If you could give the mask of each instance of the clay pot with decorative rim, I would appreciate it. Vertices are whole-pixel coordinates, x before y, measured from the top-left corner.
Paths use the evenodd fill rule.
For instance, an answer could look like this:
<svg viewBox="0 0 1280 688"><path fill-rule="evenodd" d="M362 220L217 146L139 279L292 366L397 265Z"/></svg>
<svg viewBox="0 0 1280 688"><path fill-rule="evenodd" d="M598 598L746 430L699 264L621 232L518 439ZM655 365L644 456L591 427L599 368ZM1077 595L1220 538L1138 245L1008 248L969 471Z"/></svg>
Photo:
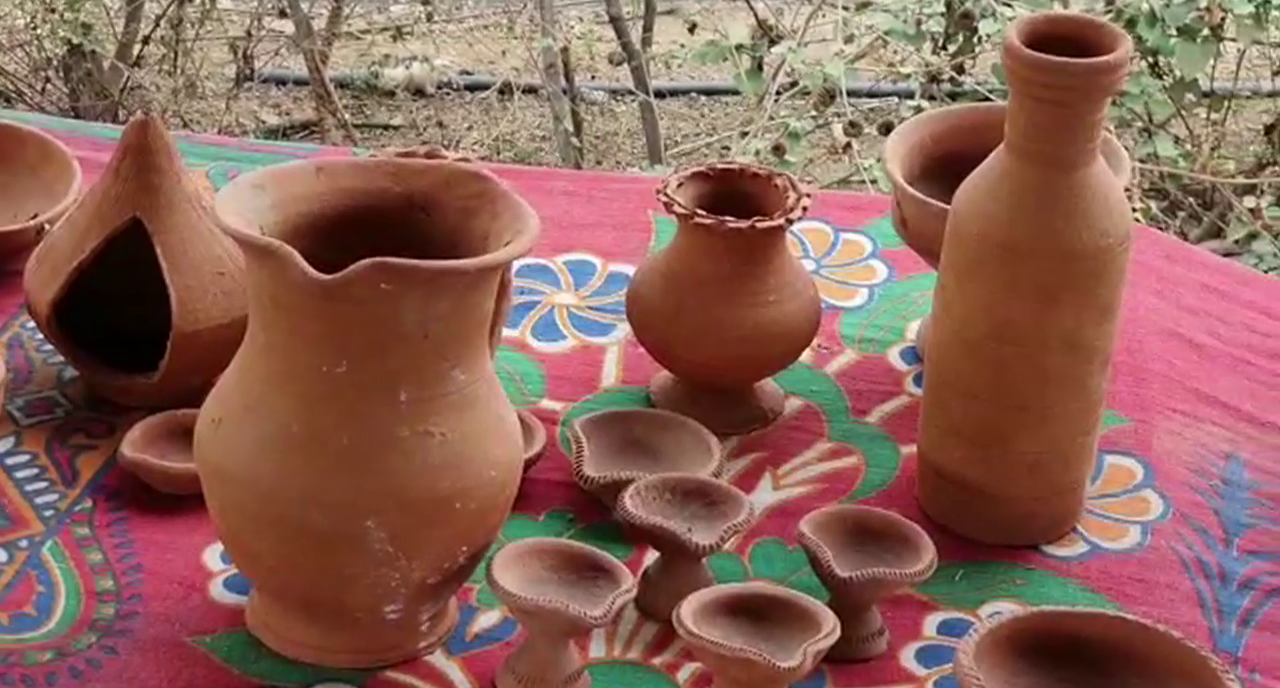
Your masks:
<svg viewBox="0 0 1280 688"><path fill-rule="evenodd" d="M838 504L819 508L803 517L798 527L798 539L811 565L831 596L829 605L841 620L842 634L827 655L828 661L864 661L883 654L889 647L889 634L878 608L878 601L926 580L936 569L937 555L934 543L920 526L896 513L878 508L849 504Z"/></svg>
<svg viewBox="0 0 1280 688"><path fill-rule="evenodd" d="M811 196L793 176L756 165L723 162L692 168L669 176L659 188L658 198L679 224L670 246L650 257L636 270L626 296L627 319L639 343L664 370L653 379L648 392L654 406L690 416L719 435L742 434L766 426L781 414L785 394L771 377L796 361L816 336L821 318L821 300L811 275L786 244L786 230L807 212Z"/></svg>
<svg viewBox="0 0 1280 688"><path fill-rule="evenodd" d="M509 265L532 249L541 225L532 208L491 173L455 162L390 159L321 158L266 167L236 177L216 198L217 221L244 252L249 286L249 328L240 350L203 405L195 434L195 452L209 512L229 555L254 585L246 607L247 628L270 648L295 660L328 666L367 667L391 664L432 651L444 642L458 618L455 594L483 559L509 513L521 480L525 454L522 427L495 371L494 350L509 298Z"/></svg>
<svg viewBox="0 0 1280 688"><path fill-rule="evenodd" d="M1128 614L1097 609L1041 607L1001 615L975 629L961 642L954 659L955 674L962 688L1019 688L1023 686L1088 686L1092 688L1127 688L1133 686L1160 686L1170 688L1240 688L1240 682L1220 660L1170 629Z"/></svg>
<svg viewBox="0 0 1280 688"><path fill-rule="evenodd" d="M691 593L714 584L714 577L704 559L722 548L735 536L749 528L754 521L754 509L748 496L732 485L709 477L687 474L667 473L648 477L630 484L617 499L616 517L638 538L659 552L659 556L646 567L640 579L636 605L641 614L663 623L669 622L676 605Z"/></svg>
<svg viewBox="0 0 1280 688"><path fill-rule="evenodd" d="M636 596L635 578L624 564L606 552L586 544L559 538L529 538L508 543L494 555L487 569L487 580L492 590L525 630L525 638L498 669L496 688L589 688L591 683L582 654L576 643L578 639L607 624Z"/></svg>
<svg viewBox="0 0 1280 688"><path fill-rule="evenodd" d="M523 449L523 470L526 472L536 464L545 450L547 439L547 432L541 421L529 411L525 409L518 409L516 413L520 423Z"/></svg>
<svg viewBox="0 0 1280 688"><path fill-rule="evenodd" d="M64 144L49 134L31 127L11 122L0 122L0 255L19 253L35 245L46 232L63 218L79 197L82 185L82 171L72 151Z"/></svg>
<svg viewBox="0 0 1280 688"><path fill-rule="evenodd" d="M208 198L184 167L178 151L159 117L141 114L128 122L102 175L33 252L25 269L23 285L31 317L50 343L77 369L90 392L121 405L162 408L198 405L239 347L247 324L243 260L234 243L217 230Z"/></svg>
<svg viewBox="0 0 1280 688"><path fill-rule="evenodd" d="M648 408L603 409L579 417L570 424L571 460L574 480L612 510L623 489L636 480L659 473L683 473L710 476L718 476L723 460L723 450L718 438L698 422L674 412Z"/></svg>
<svg viewBox="0 0 1280 688"><path fill-rule="evenodd" d="M154 414L135 423L125 434L117 450L120 466L160 492L178 495L192 495L201 493L201 482L195 466L192 447L194 430L199 411L195 409L177 409Z"/></svg>
<svg viewBox="0 0 1280 688"><path fill-rule="evenodd" d="M1083 511L1087 484L1094 464L1134 226L1125 190L1102 156L1105 118L1112 96L1123 88L1134 43L1120 27L1086 14L1059 11L1027 15L1010 24L1001 52L1010 91L1003 143L960 184L952 200L930 327L919 441L917 497L931 519L960 535L989 545L1028 546L1054 542L1073 529Z"/></svg>
<svg viewBox="0 0 1280 688"><path fill-rule="evenodd" d="M808 675L840 635L840 621L828 607L805 594L771 583L759 581L716 585L696 591L680 602L672 616L673 625L694 655L712 674L712 688L785 688Z"/></svg>

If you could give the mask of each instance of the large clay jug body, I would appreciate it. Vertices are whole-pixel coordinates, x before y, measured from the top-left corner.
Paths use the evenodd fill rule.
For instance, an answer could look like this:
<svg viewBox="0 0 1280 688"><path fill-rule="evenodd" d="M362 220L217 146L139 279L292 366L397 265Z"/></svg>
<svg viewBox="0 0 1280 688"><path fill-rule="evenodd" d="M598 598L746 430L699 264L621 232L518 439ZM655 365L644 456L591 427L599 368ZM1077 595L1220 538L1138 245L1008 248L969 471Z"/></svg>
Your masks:
<svg viewBox="0 0 1280 688"><path fill-rule="evenodd" d="M918 495L926 512L939 523L965 536L991 544L1028 545L1053 541L1070 531L1080 514L1096 447L1129 252L1132 217L1122 186L1099 153L1108 101L1124 81L1132 42L1121 30L1101 20L1066 12L1049 12L1019 20L1012 25L1003 50L1010 95L1004 142L957 188L950 211L931 326L928 371L921 422Z"/></svg>
<svg viewBox="0 0 1280 688"><path fill-rule="evenodd" d="M428 652L444 640L457 618L453 595L482 559L511 509L522 471L521 430L491 362L492 338L508 294L508 264L531 249L539 224L530 208L485 171L452 162L337 159L285 164L239 177L223 190L216 203L219 222L241 246L246 260L250 316L244 343L202 407L195 434L196 460L209 510L230 556L253 585L246 614L249 629L271 648L294 659L331 666L379 666Z"/></svg>
<svg viewBox="0 0 1280 688"><path fill-rule="evenodd" d="M810 197L792 176L756 166L739 163L716 163L671 175L659 189L659 198L679 222L672 244L647 260L636 272L627 293L627 317L638 341L665 371L656 377L649 388L653 405L689 416L720 435L742 434L768 424L781 412L784 394L769 378L795 361L812 341L821 321L821 301L811 275L786 246L786 230L808 210Z"/></svg>

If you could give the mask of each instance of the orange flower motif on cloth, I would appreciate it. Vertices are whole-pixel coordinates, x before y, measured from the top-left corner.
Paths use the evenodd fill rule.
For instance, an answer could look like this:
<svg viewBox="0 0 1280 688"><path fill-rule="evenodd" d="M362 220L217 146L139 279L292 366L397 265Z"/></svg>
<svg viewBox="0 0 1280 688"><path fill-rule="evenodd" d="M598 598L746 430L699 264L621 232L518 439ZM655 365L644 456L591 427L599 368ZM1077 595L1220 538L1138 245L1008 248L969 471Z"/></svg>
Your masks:
<svg viewBox="0 0 1280 688"><path fill-rule="evenodd" d="M1076 559L1101 551L1112 552L1129 552L1141 549L1149 542L1152 525L1167 518L1170 511L1169 503L1156 488L1150 467L1140 458L1129 454L1103 451L1099 453L1088 488L1085 511L1073 531L1058 541L1041 547L1042 552L1059 558Z"/></svg>
<svg viewBox="0 0 1280 688"><path fill-rule="evenodd" d="M804 219L789 227L787 238L789 248L812 275L825 305L852 310L868 304L875 295L876 288L888 281L891 276L890 266L876 255L878 247L874 239L864 232L837 228L818 220Z"/></svg>

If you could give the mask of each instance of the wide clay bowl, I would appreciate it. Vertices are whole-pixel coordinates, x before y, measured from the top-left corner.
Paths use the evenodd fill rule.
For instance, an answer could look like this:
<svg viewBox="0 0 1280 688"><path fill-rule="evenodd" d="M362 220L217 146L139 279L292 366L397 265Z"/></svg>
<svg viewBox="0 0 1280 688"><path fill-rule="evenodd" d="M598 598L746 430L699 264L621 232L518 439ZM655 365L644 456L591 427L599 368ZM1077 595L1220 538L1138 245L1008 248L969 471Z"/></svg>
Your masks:
<svg viewBox="0 0 1280 688"><path fill-rule="evenodd" d="M134 424L124 435L117 451L119 465L158 491L179 495L199 494L203 490L196 470L192 450L194 427L199 413L197 409L179 409L166 411L149 416Z"/></svg>
<svg viewBox="0 0 1280 688"><path fill-rule="evenodd" d="M523 470L527 472L541 457L545 449L547 441L547 434L546 429L539 419L529 411L522 409L518 409L517 414L521 429L523 452Z"/></svg>
<svg viewBox="0 0 1280 688"><path fill-rule="evenodd" d="M487 571L488 582L495 593L515 614L552 620L568 626L594 628L605 623L634 598L636 587L634 576L622 562L600 549L568 539L538 537L515 541L501 548L493 557Z"/></svg>
<svg viewBox="0 0 1280 688"><path fill-rule="evenodd" d="M1124 688L1144 686L1167 688L1240 688L1240 683L1221 661L1169 629L1131 615L1094 609L1041 607L1000 616L969 634L956 652L955 671L962 688L1023 688L1029 686L1056 688L1087 686L1094 688Z"/></svg>
<svg viewBox="0 0 1280 688"><path fill-rule="evenodd" d="M979 103L948 106L932 109L909 119L897 127L886 140L882 156L886 171L893 187L893 221L895 228L906 244L934 269L938 268L951 198L961 182L1003 142L1006 109L1005 103ZM1107 134L1103 137L1101 152L1106 163L1123 185L1128 183L1132 170L1130 156L1114 136Z"/></svg>
<svg viewBox="0 0 1280 688"><path fill-rule="evenodd" d="M0 252L14 252L24 250L37 242L44 232L60 220L79 197L82 183L82 172L71 150L52 136L34 128L9 122L0 122Z"/></svg>
<svg viewBox="0 0 1280 688"><path fill-rule="evenodd" d="M711 477L689 474L667 473L647 477L632 483L619 496L616 507L618 519L639 532L648 543L660 550L677 550L693 556L704 557L717 551L733 537L750 526L754 519L753 507L748 496L734 486Z"/></svg>
<svg viewBox="0 0 1280 688"><path fill-rule="evenodd" d="M674 628L695 655L713 674L716 688L783 688L807 675L840 635L840 621L827 606L806 595L771 583L746 582L716 585L694 592L679 603L672 615Z"/></svg>
<svg viewBox="0 0 1280 688"><path fill-rule="evenodd" d="M659 473L684 473L708 476L717 476L722 464L722 448L720 442L712 432L694 420L676 413L658 409L635 408L603 410L583 415L571 425L573 475L578 484L612 508L622 490L635 480Z"/></svg>

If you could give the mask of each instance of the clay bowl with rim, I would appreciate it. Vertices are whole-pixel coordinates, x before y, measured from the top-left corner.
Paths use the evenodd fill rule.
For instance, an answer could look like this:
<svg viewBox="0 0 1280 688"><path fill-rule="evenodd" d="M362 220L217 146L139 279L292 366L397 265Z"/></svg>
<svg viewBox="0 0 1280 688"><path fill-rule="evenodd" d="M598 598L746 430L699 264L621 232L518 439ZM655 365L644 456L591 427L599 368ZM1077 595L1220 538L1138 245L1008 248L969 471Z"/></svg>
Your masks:
<svg viewBox="0 0 1280 688"><path fill-rule="evenodd" d="M547 432L545 427L539 419L530 411L523 409L518 409L516 413L520 423L523 447L523 469L526 473L536 464L541 457L545 449L547 441Z"/></svg>
<svg viewBox="0 0 1280 688"><path fill-rule="evenodd" d="M634 576L623 563L611 555L595 547L567 539L544 537L536 537L514 541L501 548L491 559L486 575L494 594L516 615L535 628L541 625L570 634L582 632L604 625L635 597L636 587Z"/></svg>
<svg viewBox="0 0 1280 688"><path fill-rule="evenodd" d="M127 431L118 447L117 454L120 466L160 492L177 495L193 495L202 493L201 483L194 462L192 447L194 428L199 413L198 409L177 409L150 415L137 422Z"/></svg>
<svg viewBox="0 0 1280 688"><path fill-rule="evenodd" d="M1159 686L1163 688L1240 688L1240 683L1220 660L1168 628L1128 614L1100 609L1037 607L1000 616L970 632L957 650L954 670L962 688L1022 688L1026 686L1112 688L1136 686Z"/></svg>
<svg viewBox="0 0 1280 688"><path fill-rule="evenodd" d="M892 184L892 216L894 227L908 247L933 268L938 269L951 199L961 182L1003 142L1006 103L975 103L939 107L912 117L895 128L886 140L882 156L886 172ZM1124 185L1129 184L1132 168L1130 157L1118 140L1109 133L1103 136L1101 153L1107 165Z"/></svg>
<svg viewBox="0 0 1280 688"><path fill-rule="evenodd" d="M15 253L31 247L68 212L80 195L83 179L80 167L70 149L51 135L29 126L8 122L0 122L0 253Z"/></svg>
<svg viewBox="0 0 1280 688"><path fill-rule="evenodd" d="M571 423L570 438L572 446L571 460L575 481L612 509L624 487L639 479L659 473L684 473L715 477L722 467L722 447L718 438L708 429L688 417L669 411L651 408L604 409L583 415Z"/></svg>
<svg viewBox="0 0 1280 688"><path fill-rule="evenodd" d="M876 604L883 598L928 579L936 569L938 557L935 545L924 529L909 519L885 509L852 504L834 504L814 510L803 517L798 526L798 540L816 574L831 594L829 605L842 621L842 636L828 654L828 658L841 661L862 661L880 655L888 649L889 636Z"/></svg>
<svg viewBox="0 0 1280 688"><path fill-rule="evenodd" d="M711 671L716 688L784 688L808 675L840 635L840 621L826 605L804 594L772 583L753 581L718 585L695 591L678 604L672 616L672 624L695 656Z"/></svg>

